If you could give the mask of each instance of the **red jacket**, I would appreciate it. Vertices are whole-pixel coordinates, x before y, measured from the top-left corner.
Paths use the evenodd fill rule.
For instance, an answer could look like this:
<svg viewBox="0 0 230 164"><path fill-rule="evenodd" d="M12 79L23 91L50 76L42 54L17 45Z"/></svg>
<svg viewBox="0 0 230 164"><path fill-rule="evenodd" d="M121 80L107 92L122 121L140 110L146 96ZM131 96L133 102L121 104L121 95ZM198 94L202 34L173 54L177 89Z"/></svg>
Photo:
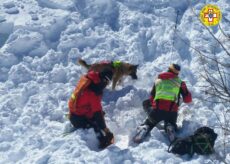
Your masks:
<svg viewBox="0 0 230 164"><path fill-rule="evenodd" d="M184 103L188 103L192 102L192 98L191 94L187 88L187 87L184 81L182 81L180 88L178 99L176 102L171 101L169 100L165 100L161 99L156 101L154 100L155 94L155 83L154 85L151 92L151 96L150 99L152 103L153 109L157 109L161 110L177 112L179 108L180 95L182 96L183 100ZM177 77L177 75L171 72L165 72L158 75L158 79L163 79L161 80L167 79L171 79Z"/></svg>
<svg viewBox="0 0 230 164"><path fill-rule="evenodd" d="M93 91L89 89L89 86L83 90L81 94L78 98L76 104L76 109L72 110L70 110L70 113L73 114L80 116L84 116L90 119L92 118L96 111L97 112L102 112L102 107L101 102L102 98L102 94L98 95L96 95ZM101 80L100 80L98 72L91 71L87 74L87 78L88 78L95 84L99 84Z"/></svg>

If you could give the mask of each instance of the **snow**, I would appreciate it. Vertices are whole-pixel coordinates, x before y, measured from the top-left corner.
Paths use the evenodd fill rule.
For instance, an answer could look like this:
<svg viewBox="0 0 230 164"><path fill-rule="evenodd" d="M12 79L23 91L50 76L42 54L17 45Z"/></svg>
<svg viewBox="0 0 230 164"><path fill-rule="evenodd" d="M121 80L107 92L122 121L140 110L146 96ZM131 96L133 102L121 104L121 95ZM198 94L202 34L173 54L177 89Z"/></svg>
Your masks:
<svg viewBox="0 0 230 164"><path fill-rule="evenodd" d="M14 7L7 9L4 11L9 14L18 14L19 12L18 8Z"/></svg>
<svg viewBox="0 0 230 164"><path fill-rule="evenodd" d="M8 9L15 7L14 1L13 3L12 1L10 2L11 1L3 3L3 6Z"/></svg>
<svg viewBox="0 0 230 164"><path fill-rule="evenodd" d="M221 112L226 110L224 106L205 102L205 95L199 89L200 75L203 71L198 55L189 45L200 49L207 53L215 42L193 14L192 9L198 14L201 8L207 3L219 5L223 14L221 26L228 36L229 34L230 6L229 0L212 1L208 0L194 0L189 3L185 0L67 0L0 0L0 124L0 164L23 163L34 163L38 164L53 163L114 163L118 164L145 163L181 163L185 164L194 163L222 163L214 155L208 156L194 155L191 159L187 156L177 156L167 152L168 142L164 135L157 129L153 129L149 138L143 143L136 145L130 141L137 126L142 123L146 116L142 108L142 101L147 98L157 74L168 69L170 63L179 63L182 67L180 77L185 80L193 96L193 104L182 104L178 120L178 125L183 127L183 131L178 135L187 136L191 134L199 127L207 125L213 128L218 134L215 150L221 154L225 154L221 145L224 138L221 130L218 126L218 120L213 110ZM118 86L116 91L111 91L111 85L106 89L103 98L103 108L106 113L105 119L108 126L115 136L115 144L101 151L97 147L98 142L94 133L93 129L79 130L63 137L63 133L70 125L64 115L68 112L67 101L79 78L86 70L76 63L78 58L82 58L91 63L103 60L119 60L129 62L133 64L139 64L138 71L138 80L134 81L128 77L123 79L122 84ZM227 146L226 155L222 158L230 163L230 150ZM177 35L174 30L177 12L178 14ZM216 36L220 35L218 28L212 28ZM223 56L223 51L220 47L218 54ZM218 116L223 120L223 114Z"/></svg>

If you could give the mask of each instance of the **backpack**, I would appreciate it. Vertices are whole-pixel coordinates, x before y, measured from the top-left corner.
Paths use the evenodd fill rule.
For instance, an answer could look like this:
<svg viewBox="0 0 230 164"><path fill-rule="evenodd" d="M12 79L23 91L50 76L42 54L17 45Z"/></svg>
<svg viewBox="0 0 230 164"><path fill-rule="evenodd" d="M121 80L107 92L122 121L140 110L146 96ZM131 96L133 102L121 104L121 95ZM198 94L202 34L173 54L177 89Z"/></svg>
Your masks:
<svg viewBox="0 0 230 164"><path fill-rule="evenodd" d="M68 103L69 109L72 113L73 112L76 110L76 104L79 97L82 93L83 90L87 87L88 87L91 82L92 81L85 76L82 76L76 86L73 93L72 93L70 98L69 99Z"/></svg>
<svg viewBox="0 0 230 164"><path fill-rule="evenodd" d="M191 156L195 153L202 155L206 155L211 154L214 152L214 144L217 137L217 135L214 131L214 130L208 127L201 127L194 132L194 134L188 137L175 140L175 141L170 144L168 151L169 152L176 154L183 155L188 154Z"/></svg>
<svg viewBox="0 0 230 164"><path fill-rule="evenodd" d="M212 154L214 150L214 144L217 137L217 135L214 131L214 130L208 127L201 127L195 131L193 136L194 150L197 154L201 154L203 155L208 154Z"/></svg>

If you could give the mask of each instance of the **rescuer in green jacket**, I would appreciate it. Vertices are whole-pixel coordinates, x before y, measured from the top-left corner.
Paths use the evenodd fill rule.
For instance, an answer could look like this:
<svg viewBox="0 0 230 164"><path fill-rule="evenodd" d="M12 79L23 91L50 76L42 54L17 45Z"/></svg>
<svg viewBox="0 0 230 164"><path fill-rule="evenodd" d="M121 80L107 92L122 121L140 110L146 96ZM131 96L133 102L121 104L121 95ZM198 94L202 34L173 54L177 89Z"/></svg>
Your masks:
<svg viewBox="0 0 230 164"><path fill-rule="evenodd" d="M135 143L140 143L160 121L164 121L164 126L165 130L168 135L170 142L174 141L176 137L175 134L177 127L176 121L178 116L179 104L181 95L184 103L188 103L192 102L192 97L184 81L183 81L178 77L180 70L180 66L176 64L169 65L168 71L163 73L159 74L157 79L156 79L151 92L150 98L144 101L143 102L143 107L146 112L148 116L144 123L137 127L137 131L133 139Z"/></svg>

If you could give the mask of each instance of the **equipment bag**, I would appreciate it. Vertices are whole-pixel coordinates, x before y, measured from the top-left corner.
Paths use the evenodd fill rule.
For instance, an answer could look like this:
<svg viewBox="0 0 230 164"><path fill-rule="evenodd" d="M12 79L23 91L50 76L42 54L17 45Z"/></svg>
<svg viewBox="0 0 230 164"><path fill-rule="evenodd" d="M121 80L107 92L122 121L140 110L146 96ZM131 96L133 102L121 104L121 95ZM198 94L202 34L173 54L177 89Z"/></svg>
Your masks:
<svg viewBox="0 0 230 164"><path fill-rule="evenodd" d="M189 154L191 157L194 153L193 146L192 138L191 136L189 137L178 139L177 139L169 145L168 152L169 152L176 154L182 155Z"/></svg>
<svg viewBox="0 0 230 164"><path fill-rule="evenodd" d="M215 141L217 137L217 135L214 131L214 130L208 127L202 127L198 129L194 132L193 138L194 146L194 150L197 154L201 154L203 155L208 154L212 154L214 150L213 148L214 146Z"/></svg>
<svg viewBox="0 0 230 164"><path fill-rule="evenodd" d="M189 136L189 137L178 139L169 145L168 151L172 153L181 155L188 154L191 156L195 153L199 154L204 155L212 154L214 150L214 144L217 137L217 135L214 131L214 130L208 127L201 127L194 132L194 135Z"/></svg>

